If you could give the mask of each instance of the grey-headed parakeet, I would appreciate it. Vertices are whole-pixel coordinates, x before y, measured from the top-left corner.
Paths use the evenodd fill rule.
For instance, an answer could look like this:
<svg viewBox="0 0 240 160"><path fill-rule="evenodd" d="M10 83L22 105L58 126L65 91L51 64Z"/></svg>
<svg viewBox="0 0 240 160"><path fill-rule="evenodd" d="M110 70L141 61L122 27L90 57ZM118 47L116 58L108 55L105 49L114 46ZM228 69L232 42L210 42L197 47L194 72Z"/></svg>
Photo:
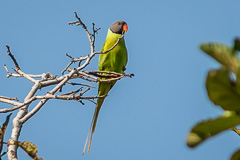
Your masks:
<svg viewBox="0 0 240 160"><path fill-rule="evenodd" d="M124 73L125 67L127 63L127 50L125 44L124 38L122 38L119 42L113 49L108 52L104 54L100 54L99 61L99 70L102 71L111 71L120 73ZM101 50L103 52L108 50L115 45L118 40L123 34L127 32L128 28L127 23L119 20L113 23L108 30L107 36ZM98 98L98 99L94 114L86 142L84 147L83 154L84 154L87 144L89 138L89 142L88 151L89 152L91 144L92 138L93 133L94 133L100 109L102 105L105 98L105 97L101 98ZM102 96L107 95L116 82L117 81L112 81L108 82L99 82L98 89L98 96Z"/></svg>

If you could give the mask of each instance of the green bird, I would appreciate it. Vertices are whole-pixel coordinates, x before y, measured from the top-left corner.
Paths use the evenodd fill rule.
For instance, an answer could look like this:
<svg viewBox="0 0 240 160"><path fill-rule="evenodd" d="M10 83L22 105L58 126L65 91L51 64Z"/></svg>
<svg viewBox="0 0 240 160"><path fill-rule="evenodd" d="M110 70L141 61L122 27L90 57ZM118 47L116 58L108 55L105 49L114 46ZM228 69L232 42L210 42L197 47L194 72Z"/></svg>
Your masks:
<svg viewBox="0 0 240 160"><path fill-rule="evenodd" d="M113 49L108 52L104 54L100 54L99 61L99 70L102 71L111 71L120 73L124 73L128 58L127 57L127 50L125 44L124 38L121 38L119 42ZM102 47L101 52L104 52L108 50L114 46L122 35L127 32L128 28L128 26L126 22L120 20L113 23L108 30L107 36L105 41ZM91 143L92 139L92 136L95 130L96 125L99 112L104 101L105 97L101 97L103 98L98 98L94 114L90 128L86 141L84 148L83 153L84 154L88 141L89 138L89 140L88 153L90 150ZM99 82L98 87L98 96L102 96L107 95L116 82L117 81L113 81L109 82ZM105 79L107 78L103 78L101 79Z"/></svg>

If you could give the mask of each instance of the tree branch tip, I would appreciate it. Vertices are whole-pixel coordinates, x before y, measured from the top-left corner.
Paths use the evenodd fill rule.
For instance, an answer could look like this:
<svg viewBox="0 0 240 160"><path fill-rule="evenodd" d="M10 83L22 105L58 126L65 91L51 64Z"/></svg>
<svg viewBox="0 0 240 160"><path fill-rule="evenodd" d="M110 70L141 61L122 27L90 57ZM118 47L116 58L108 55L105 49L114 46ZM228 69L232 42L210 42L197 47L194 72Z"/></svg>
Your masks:
<svg viewBox="0 0 240 160"><path fill-rule="evenodd" d="M4 67L7 73L9 74L10 73L8 69L6 64L4 64Z"/></svg>
<svg viewBox="0 0 240 160"><path fill-rule="evenodd" d="M83 105L84 105L86 104L81 101L83 100L78 100L78 102L79 102Z"/></svg>
<svg viewBox="0 0 240 160"><path fill-rule="evenodd" d="M20 69L19 65L18 65L17 61L14 57L10 50L10 46L8 45L6 45L7 49L7 56L8 54L14 63L17 70Z"/></svg>
<svg viewBox="0 0 240 160"><path fill-rule="evenodd" d="M76 11L74 13L76 18L79 19L79 18Z"/></svg>
<svg viewBox="0 0 240 160"><path fill-rule="evenodd" d="M16 97L12 98L9 99L12 100L18 101L20 100Z"/></svg>
<svg viewBox="0 0 240 160"><path fill-rule="evenodd" d="M84 25L85 26L77 14L77 12L74 12L75 16L78 20L79 21L79 25Z"/></svg>
<svg viewBox="0 0 240 160"><path fill-rule="evenodd" d="M135 76L132 72L129 77L132 78Z"/></svg>
<svg viewBox="0 0 240 160"><path fill-rule="evenodd" d="M71 54L66 53L66 56L72 59L74 58L70 55Z"/></svg>
<svg viewBox="0 0 240 160"><path fill-rule="evenodd" d="M6 47L9 51L10 50L10 46L8 45L6 45Z"/></svg>

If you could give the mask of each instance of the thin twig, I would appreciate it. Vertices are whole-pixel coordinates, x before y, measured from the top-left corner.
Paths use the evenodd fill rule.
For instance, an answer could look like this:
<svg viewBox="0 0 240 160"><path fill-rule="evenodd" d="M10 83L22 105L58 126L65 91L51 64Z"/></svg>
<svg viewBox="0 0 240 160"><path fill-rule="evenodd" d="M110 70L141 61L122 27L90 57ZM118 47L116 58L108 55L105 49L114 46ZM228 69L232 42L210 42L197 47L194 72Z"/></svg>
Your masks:
<svg viewBox="0 0 240 160"><path fill-rule="evenodd" d="M70 84L74 86L75 85L79 85L88 87L95 88L94 86L87 84L78 83L72 82L68 82L66 83Z"/></svg>
<svg viewBox="0 0 240 160"><path fill-rule="evenodd" d="M99 98L95 96L89 97L82 97L86 92L90 90L90 88L88 88L78 95L74 95L80 91L82 91L82 88L79 89L75 91L69 92L71 93L67 93L60 95L54 95L48 94L44 96L34 96L27 100L23 103L19 103L19 102L12 101L5 99L0 99L0 102L2 102L14 105L16 107L0 109L0 113L4 113L16 110L30 104L34 101L40 99L44 100L53 99L69 100L73 100L88 99L88 98L90 99Z"/></svg>
<svg viewBox="0 0 240 160"><path fill-rule="evenodd" d="M62 94L65 95L74 95L79 92L82 91L82 87L74 91L72 91L68 93Z"/></svg>
<svg viewBox="0 0 240 160"><path fill-rule="evenodd" d="M8 45L6 45L7 49L7 55L9 55L13 61L15 65L16 69L20 69L20 68L15 58L12 54L10 50L10 46Z"/></svg>
<svg viewBox="0 0 240 160"><path fill-rule="evenodd" d="M14 101L15 100L4 99L6 98L0 98L0 102L12 105L17 106L22 104L22 103Z"/></svg>
<svg viewBox="0 0 240 160"><path fill-rule="evenodd" d="M95 41L96 37L95 37L98 32L101 28L95 28L95 23L92 23L92 31L93 33L91 35L93 44L92 42L93 46L94 49L95 47Z"/></svg>
<svg viewBox="0 0 240 160"><path fill-rule="evenodd" d="M54 79L57 78L49 73L44 73L39 75L33 74L27 74L28 77L35 78L42 78L42 80L50 79ZM24 74L19 74L11 73L8 69L5 63L4 66L4 67L7 73L7 78L12 77L10 76L15 77L24 77Z"/></svg>
<svg viewBox="0 0 240 160"><path fill-rule="evenodd" d="M86 93L86 92L90 90L90 88L87 88L86 90L79 94L81 96Z"/></svg>
<svg viewBox="0 0 240 160"><path fill-rule="evenodd" d="M34 83L36 83L36 80L32 78L32 77L27 74L24 73L20 68L15 58L11 52L10 50L10 46L6 45L7 49L7 56L8 54L13 61L15 65L15 70L14 68L15 72L16 72L21 76L22 76ZM8 76L10 72L6 69L6 67L4 68L7 70L8 74Z"/></svg>
<svg viewBox="0 0 240 160"><path fill-rule="evenodd" d="M0 96L0 100L2 98L3 99L14 100L18 101L20 100L16 97L13 97L12 99L12 97Z"/></svg>
<svg viewBox="0 0 240 160"><path fill-rule="evenodd" d="M66 56L72 59L71 60L69 63L64 69L61 73L62 75L66 72L64 71L67 71L72 64L76 62L79 62L79 64L84 60L88 59L89 57L89 55L85 56L86 57L74 58L67 53L66 52ZM80 67L79 65L78 67Z"/></svg>
<svg viewBox="0 0 240 160"><path fill-rule="evenodd" d="M84 72L79 71L78 74L85 76L89 78L97 81L97 78L93 76L91 76L91 75Z"/></svg>
<svg viewBox="0 0 240 160"><path fill-rule="evenodd" d="M73 12L75 13L75 16L78 20L79 22L79 26L80 24L85 31L87 35L90 42L91 52L92 54L94 51L94 43L91 37L91 35L88 30L86 26L82 21L77 14L77 12Z"/></svg>

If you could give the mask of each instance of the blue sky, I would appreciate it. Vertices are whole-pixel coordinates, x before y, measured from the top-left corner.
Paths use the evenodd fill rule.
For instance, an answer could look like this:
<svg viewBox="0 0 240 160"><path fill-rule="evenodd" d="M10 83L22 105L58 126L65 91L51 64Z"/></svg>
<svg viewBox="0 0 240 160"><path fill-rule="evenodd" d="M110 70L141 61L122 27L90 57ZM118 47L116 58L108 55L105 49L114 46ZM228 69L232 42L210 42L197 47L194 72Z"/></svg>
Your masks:
<svg viewBox="0 0 240 160"><path fill-rule="evenodd" d="M129 159L174 160L178 159L191 160L213 159L226 160L239 148L239 137L232 132L228 131L221 134L193 149L189 149L185 143L188 132L197 122L218 116L222 111L208 100L205 88L205 80L208 70L220 66L216 62L199 50L199 46L202 42L215 41L231 45L235 36L240 36L239 10L240 2L236 0L229 1L223 0L211 0L193 1L189 0L173 1L154 0L142 1L134 1L124 0L115 2L106 0L96 1L79 1L75 0L65 1L61 0L57 1L30 1L24 0L20 1L0 1L0 95L17 97L22 100L31 88L32 83L22 78L6 78L6 73L2 64L7 64L9 69L15 67L7 55L5 45L8 44L24 72L34 74L49 72L55 75L60 75L63 68L69 63L69 59L65 56L65 52L75 57L84 56L89 53L89 43L83 30L79 27L69 26L66 22L75 21L74 12L76 11L81 18L90 29L92 21L101 29L97 36L96 47L99 51L105 39L108 27L116 20L124 20L128 23L129 29L125 36L127 46L129 54L129 60L126 72L135 74L134 79L124 78L117 83L109 94L102 108L93 140L91 150L82 157L81 155L92 117L95 106L87 101L83 107L80 103L54 100L48 102L38 113L25 124L21 132L20 141L33 141L39 148L39 156L48 159L81 159L90 160L95 159L116 160ZM95 57L86 69L91 70L97 69L98 57ZM29 159L24 152L19 149L19 159ZM4 139L10 138L11 122ZM7 114L0 114L1 125ZM93 89L87 95L94 95L98 92ZM43 89L39 94L44 94L47 90ZM6 107L5 103L0 105L1 109ZM12 118L18 113L14 112Z"/></svg>

